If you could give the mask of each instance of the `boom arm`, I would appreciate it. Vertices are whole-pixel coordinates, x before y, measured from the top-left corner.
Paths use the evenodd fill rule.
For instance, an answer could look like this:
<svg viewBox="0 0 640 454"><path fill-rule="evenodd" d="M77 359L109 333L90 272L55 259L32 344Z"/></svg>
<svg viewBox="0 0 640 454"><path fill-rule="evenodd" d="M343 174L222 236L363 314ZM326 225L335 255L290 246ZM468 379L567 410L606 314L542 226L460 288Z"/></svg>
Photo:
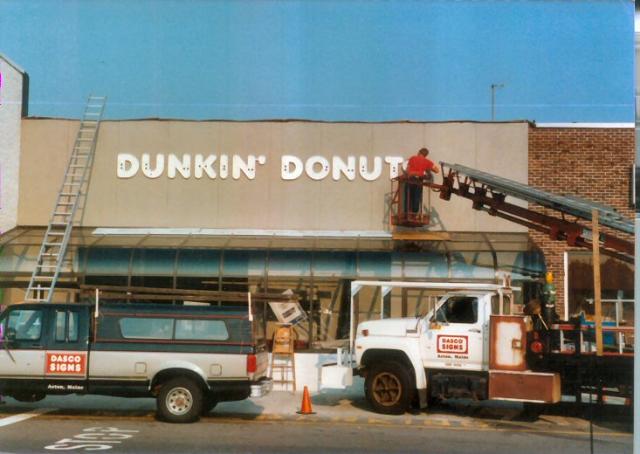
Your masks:
<svg viewBox="0 0 640 454"><path fill-rule="evenodd" d="M473 208L547 234L554 240L565 240L571 246L591 248L593 239L591 230L579 221L591 221L591 213L594 208L598 210L601 224L616 232L633 236L634 228L633 223L627 220L610 208L586 200L549 193L518 182L456 164L442 163L443 184L429 183L430 188L440 192L440 199L450 200L452 194L471 200ZM601 247L609 254L627 262L634 262L634 244L622 235L618 236L612 233L600 233ZM506 202L507 196L530 203L534 203L548 209L549 214ZM568 220L568 216L575 218Z"/></svg>

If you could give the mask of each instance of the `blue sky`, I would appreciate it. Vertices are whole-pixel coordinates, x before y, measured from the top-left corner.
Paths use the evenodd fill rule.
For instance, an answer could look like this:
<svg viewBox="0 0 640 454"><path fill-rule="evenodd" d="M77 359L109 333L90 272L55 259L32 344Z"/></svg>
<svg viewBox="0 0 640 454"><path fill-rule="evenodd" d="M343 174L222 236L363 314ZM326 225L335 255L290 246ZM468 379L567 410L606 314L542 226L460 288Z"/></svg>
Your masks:
<svg viewBox="0 0 640 454"><path fill-rule="evenodd" d="M299 0L0 0L0 50L30 74L30 116L77 117L89 92L109 95L108 118L260 119L293 118L336 121L441 120L489 120L491 113L491 83L504 84L495 97L497 120L527 119L542 122L632 122L634 118L634 4L629 1L535 1Z"/></svg>

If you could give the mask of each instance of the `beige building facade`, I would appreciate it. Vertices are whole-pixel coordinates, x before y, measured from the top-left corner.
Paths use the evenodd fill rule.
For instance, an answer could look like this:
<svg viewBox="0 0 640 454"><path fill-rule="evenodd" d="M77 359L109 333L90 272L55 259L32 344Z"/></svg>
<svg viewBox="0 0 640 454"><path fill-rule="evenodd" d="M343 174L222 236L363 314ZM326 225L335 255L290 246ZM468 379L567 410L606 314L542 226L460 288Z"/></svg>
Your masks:
<svg viewBox="0 0 640 454"><path fill-rule="evenodd" d="M169 121L108 121L102 123L81 226L97 227L256 229L389 231L389 201L392 177L398 175L400 163L423 146L430 147L432 160L462 164L497 174L506 174L520 182L527 183L527 123L401 123L361 124L357 123ZM79 127L76 121L44 119L23 119L18 225L46 225ZM478 231L504 232L525 231L512 224L469 210L468 204L459 201L443 202L432 196L432 209L438 221L433 230L473 232Z"/></svg>

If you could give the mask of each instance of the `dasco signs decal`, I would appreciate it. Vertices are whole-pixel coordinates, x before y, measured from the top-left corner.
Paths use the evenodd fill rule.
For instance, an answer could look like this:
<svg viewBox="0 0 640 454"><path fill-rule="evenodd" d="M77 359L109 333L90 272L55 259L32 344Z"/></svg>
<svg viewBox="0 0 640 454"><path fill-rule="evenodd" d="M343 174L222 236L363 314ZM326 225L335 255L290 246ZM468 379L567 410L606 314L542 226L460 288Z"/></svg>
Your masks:
<svg viewBox="0 0 640 454"><path fill-rule="evenodd" d="M437 352L440 353L463 354L468 354L468 336L443 335L439 335L437 338Z"/></svg>
<svg viewBox="0 0 640 454"><path fill-rule="evenodd" d="M185 154L181 155L171 154L154 154L144 153L138 156L130 153L120 153L117 157L117 177L123 179L128 179L140 175L152 179L165 176L171 179L179 178L188 179L232 179L237 180L244 178L252 180L260 173L260 169L269 164L265 155L222 155ZM366 181L375 181L387 174L389 179L397 177L405 159L395 156L378 157L358 156L350 156L346 157L336 156L327 157L318 155L303 159L293 155L281 155L279 164L281 180L295 180L305 175L309 178L316 181L328 179L353 181L359 178Z"/></svg>
<svg viewBox="0 0 640 454"><path fill-rule="evenodd" d="M84 376L86 372L86 365L87 361L86 352L75 352L63 351L59 352L46 352L45 375L80 375Z"/></svg>

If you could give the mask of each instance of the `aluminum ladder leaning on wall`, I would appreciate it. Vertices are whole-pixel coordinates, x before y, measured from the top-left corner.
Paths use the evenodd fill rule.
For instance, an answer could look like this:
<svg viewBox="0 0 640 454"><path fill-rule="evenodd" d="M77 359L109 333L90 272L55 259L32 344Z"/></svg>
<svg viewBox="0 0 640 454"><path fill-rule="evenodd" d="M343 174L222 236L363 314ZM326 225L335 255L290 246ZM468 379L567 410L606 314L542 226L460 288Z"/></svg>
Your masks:
<svg viewBox="0 0 640 454"><path fill-rule="evenodd" d="M55 287L63 267L74 221L80 200L83 195L92 164L96 146L98 132L106 101L106 96L95 96L89 95L73 148L56 201L25 296L25 302L51 302Z"/></svg>

